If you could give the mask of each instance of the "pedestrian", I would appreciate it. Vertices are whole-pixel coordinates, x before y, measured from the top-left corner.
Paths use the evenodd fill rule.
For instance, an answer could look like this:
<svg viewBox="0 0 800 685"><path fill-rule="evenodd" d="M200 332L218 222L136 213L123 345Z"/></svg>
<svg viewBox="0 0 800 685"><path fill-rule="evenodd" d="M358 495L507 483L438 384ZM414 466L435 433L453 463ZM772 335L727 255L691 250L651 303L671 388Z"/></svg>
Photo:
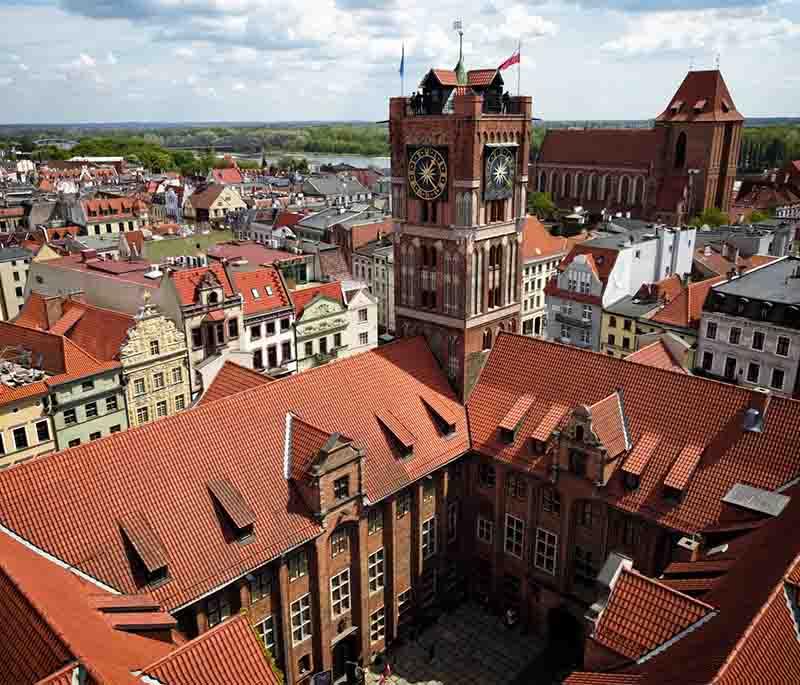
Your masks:
<svg viewBox="0 0 800 685"><path fill-rule="evenodd" d="M379 683L380 685L384 685L389 682L392 673L390 663L386 661Z"/></svg>

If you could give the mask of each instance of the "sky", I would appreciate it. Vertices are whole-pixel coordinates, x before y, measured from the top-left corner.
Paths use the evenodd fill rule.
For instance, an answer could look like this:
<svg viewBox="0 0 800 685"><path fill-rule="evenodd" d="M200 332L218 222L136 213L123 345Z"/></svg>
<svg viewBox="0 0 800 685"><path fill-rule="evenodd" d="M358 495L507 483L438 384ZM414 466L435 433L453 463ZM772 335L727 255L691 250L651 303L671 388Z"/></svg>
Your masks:
<svg viewBox="0 0 800 685"><path fill-rule="evenodd" d="M522 43L521 92L534 96L534 114L545 119L636 119L653 117L663 110L688 69L714 68L717 58L738 109L746 116L800 116L800 78L796 70L800 49L800 0L354 0L0 0L0 21L5 28L0 53L0 123L172 121L382 120L388 117L388 98L400 94L399 61L405 45L407 95L430 67L452 68L458 59L458 37L452 28L454 19L462 19L466 68L496 67ZM513 92L517 87L516 67L502 73Z"/></svg>

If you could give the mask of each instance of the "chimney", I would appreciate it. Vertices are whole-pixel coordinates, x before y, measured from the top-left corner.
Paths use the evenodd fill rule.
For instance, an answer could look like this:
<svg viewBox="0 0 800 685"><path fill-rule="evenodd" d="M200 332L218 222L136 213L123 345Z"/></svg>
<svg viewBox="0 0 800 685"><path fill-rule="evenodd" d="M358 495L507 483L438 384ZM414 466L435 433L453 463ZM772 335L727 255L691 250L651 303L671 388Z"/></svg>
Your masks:
<svg viewBox="0 0 800 685"><path fill-rule="evenodd" d="M61 296L53 296L45 298L45 304L48 330L63 316L63 305Z"/></svg>
<svg viewBox="0 0 800 685"><path fill-rule="evenodd" d="M750 400L748 408L744 411L743 425L742 427L745 432L763 432L765 426L766 416L771 397L771 391L765 388L752 388L750 396Z"/></svg>

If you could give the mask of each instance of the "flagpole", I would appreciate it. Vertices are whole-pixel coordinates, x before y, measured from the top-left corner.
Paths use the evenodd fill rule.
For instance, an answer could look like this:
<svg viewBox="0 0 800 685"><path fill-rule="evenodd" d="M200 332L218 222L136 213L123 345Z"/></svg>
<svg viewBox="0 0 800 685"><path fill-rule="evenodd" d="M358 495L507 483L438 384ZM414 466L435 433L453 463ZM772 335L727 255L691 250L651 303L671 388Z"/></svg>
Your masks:
<svg viewBox="0 0 800 685"><path fill-rule="evenodd" d="M517 82L518 80L517 86L518 94L517 92L518 98L521 94L520 89L521 67L521 38L518 43L518 50L519 58L517 62L518 70L518 77Z"/></svg>

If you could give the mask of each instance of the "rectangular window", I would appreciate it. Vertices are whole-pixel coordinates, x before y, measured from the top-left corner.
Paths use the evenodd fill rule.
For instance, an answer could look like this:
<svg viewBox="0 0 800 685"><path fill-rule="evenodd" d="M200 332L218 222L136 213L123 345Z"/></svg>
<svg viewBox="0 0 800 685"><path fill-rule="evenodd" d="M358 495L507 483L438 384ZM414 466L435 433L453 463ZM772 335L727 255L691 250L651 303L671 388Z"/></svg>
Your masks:
<svg viewBox="0 0 800 685"><path fill-rule="evenodd" d="M489 519L478 515L477 524L477 536L480 541L490 544L493 542L493 533L494 523Z"/></svg>
<svg viewBox="0 0 800 685"><path fill-rule="evenodd" d="M68 446L70 448L79 446L81 444L81 440L78 438L76 438L69 441Z"/></svg>
<svg viewBox="0 0 800 685"><path fill-rule="evenodd" d="M396 513L397 518L401 518L410 512L411 508L412 496L410 491L406 490L398 494Z"/></svg>
<svg viewBox="0 0 800 685"><path fill-rule="evenodd" d="M430 501L434 498L435 492L435 483L432 477L426 477L423 482L423 501Z"/></svg>
<svg viewBox="0 0 800 685"><path fill-rule="evenodd" d="M760 365L754 362L750 362L748 366L747 375L747 381L751 383L758 383L760 375Z"/></svg>
<svg viewBox="0 0 800 685"><path fill-rule="evenodd" d="M717 335L717 324L711 321L707 323L706 336L708 339L715 340Z"/></svg>
<svg viewBox="0 0 800 685"><path fill-rule="evenodd" d="M363 308L358 311L359 322L367 322L368 318L368 310L365 308Z"/></svg>
<svg viewBox="0 0 800 685"><path fill-rule="evenodd" d="M741 328L737 327L731 327L729 334L729 344L739 345L741 338Z"/></svg>
<svg viewBox="0 0 800 685"><path fill-rule="evenodd" d="M777 355L785 357L789 355L790 343L790 338L783 336L779 336L777 341L776 350Z"/></svg>
<svg viewBox="0 0 800 685"><path fill-rule="evenodd" d="M363 332L359 333L359 345L367 345L368 343L368 332Z"/></svg>
<svg viewBox="0 0 800 685"><path fill-rule="evenodd" d="M157 418L161 418L166 417L168 412L167 409L167 400L162 400L164 401L159 401L156 405Z"/></svg>
<svg viewBox="0 0 800 685"><path fill-rule="evenodd" d="M199 348L203 346L203 332L201 327L197 327L191 330L192 344L193 348Z"/></svg>
<svg viewBox="0 0 800 685"><path fill-rule="evenodd" d="M368 568L369 588L370 594L381 590L384 586L384 550L381 548L368 557Z"/></svg>
<svg viewBox="0 0 800 685"><path fill-rule="evenodd" d="M587 501L581 501L578 506L578 516L579 524L590 529L593 524L593 510L592 503Z"/></svg>
<svg viewBox="0 0 800 685"><path fill-rule="evenodd" d="M335 557L348 550L349 543L348 532L344 529L340 529L333 532L330 539L331 543L331 558Z"/></svg>
<svg viewBox="0 0 800 685"><path fill-rule="evenodd" d="M615 335L613 334L609 334L607 340L608 345L614 346L615 344Z"/></svg>
<svg viewBox="0 0 800 685"><path fill-rule="evenodd" d="M270 571L266 570L262 570L253 573L249 583L250 589L250 599L251 603L255 602L271 595L272 587L272 575Z"/></svg>
<svg viewBox="0 0 800 685"><path fill-rule="evenodd" d="M253 627L259 639L272 656L276 658L277 656L275 652L276 648L276 637L275 624L273 616L269 615Z"/></svg>
<svg viewBox="0 0 800 685"><path fill-rule="evenodd" d="M149 408L145 406L146 407L139 407L137 410L137 421L140 425L149 421Z"/></svg>
<svg viewBox="0 0 800 685"><path fill-rule="evenodd" d="M218 323L215 327L217 343L219 345L223 345L225 341L224 338L224 323Z"/></svg>
<svg viewBox="0 0 800 685"><path fill-rule="evenodd" d="M97 431L99 432L94 432L90 434L90 441L100 440L101 436L101 432Z"/></svg>
<svg viewBox="0 0 800 685"><path fill-rule="evenodd" d="M136 396L145 394L146 390L145 380L142 378L138 378L134 380L134 393Z"/></svg>
<svg viewBox="0 0 800 685"><path fill-rule="evenodd" d="M150 354L157 357L160 353L160 345L158 340L151 340L150 343Z"/></svg>
<svg viewBox="0 0 800 685"><path fill-rule="evenodd" d="M347 498L349 495L349 476L344 476L339 478L334 481L334 496L336 500L341 500Z"/></svg>
<svg viewBox="0 0 800 685"><path fill-rule="evenodd" d="M283 333L284 332L288 331L290 327L290 319L288 318L282 318L280 321L280 329Z"/></svg>
<svg viewBox="0 0 800 685"><path fill-rule="evenodd" d="M86 418L93 418L98 416L98 410L96 401L91 403L88 403L85 407Z"/></svg>
<svg viewBox="0 0 800 685"><path fill-rule="evenodd" d="M623 328L626 332L631 330L631 321L626 319L623 322Z"/></svg>
<svg viewBox="0 0 800 685"><path fill-rule="evenodd" d="M571 473L581 477L585 477L587 469L587 457L585 453L576 449L572 449L569 454L569 469Z"/></svg>
<svg viewBox="0 0 800 685"><path fill-rule="evenodd" d="M275 325L275 321L268 321L270 322L266 322L265 327L267 336L271 336L275 335L276 328Z"/></svg>
<svg viewBox="0 0 800 685"><path fill-rule="evenodd" d="M121 432L121 425L119 424L115 424L110 427L110 434L113 434Z"/></svg>
<svg viewBox="0 0 800 685"><path fill-rule="evenodd" d="M86 381L82 383L82 390L83 392L87 392L93 390L95 386L94 381Z"/></svg>
<svg viewBox="0 0 800 685"><path fill-rule="evenodd" d="M116 396L112 397L106 398L105 403L107 413L108 412L118 411L118 400Z"/></svg>
<svg viewBox="0 0 800 685"><path fill-rule="evenodd" d="M219 595L209 598L207 602L207 610L208 626L212 627L220 623L231 616L231 607L226 593L224 592Z"/></svg>
<svg viewBox="0 0 800 685"><path fill-rule="evenodd" d="M291 614L292 638L294 645L302 642L311 637L311 608L310 595L306 594L291 604Z"/></svg>
<svg viewBox="0 0 800 685"><path fill-rule="evenodd" d="M172 370L172 380L173 384L177 384L182 382L182 367L177 367Z"/></svg>
<svg viewBox="0 0 800 685"><path fill-rule="evenodd" d="M752 348L756 350L764 350L764 345L765 337L763 332L758 331L754 331L753 335L752 344Z"/></svg>
<svg viewBox="0 0 800 685"><path fill-rule="evenodd" d="M306 342L304 348L306 358L313 355L313 341L310 341Z"/></svg>
<svg viewBox="0 0 800 685"><path fill-rule="evenodd" d="M13 432L13 436L16 450L28 448L28 441L26 427L22 426L14 429Z"/></svg>
<svg viewBox="0 0 800 685"><path fill-rule="evenodd" d="M557 554L558 536L550 531L541 528L537 528L534 561L534 566L538 569L543 571L551 575L555 575L557 566Z"/></svg>
<svg viewBox="0 0 800 685"><path fill-rule="evenodd" d="M276 345L270 345L267 349L267 354L268 368L276 368L278 365L278 354Z"/></svg>
<svg viewBox="0 0 800 685"><path fill-rule="evenodd" d="M261 338L262 331L262 327L259 323L259 325L255 325L250 327L250 336L251 340L256 340Z"/></svg>
<svg viewBox="0 0 800 685"><path fill-rule="evenodd" d="M292 349L290 341L285 341L281 343L281 359L284 364L292 360Z"/></svg>
<svg viewBox="0 0 800 685"><path fill-rule="evenodd" d="M523 555L524 535L524 530L525 526L524 521L508 514L506 515L505 536L505 552L521 559Z"/></svg>
<svg viewBox="0 0 800 685"><path fill-rule="evenodd" d="M411 590L408 589L398 594L397 598L398 622L401 623L408 617L412 606L412 599Z"/></svg>
<svg viewBox="0 0 800 685"><path fill-rule="evenodd" d="M69 409L64 412L64 423L67 425L73 424L77 422L76 411L73 407L73 409Z"/></svg>
<svg viewBox="0 0 800 685"><path fill-rule="evenodd" d="M780 369L773 369L772 373L771 382L771 387L779 390L783 388L784 382L784 371Z"/></svg>
<svg viewBox="0 0 800 685"><path fill-rule="evenodd" d="M50 438L50 434L49 425L48 421L44 420L36 423L36 428L38 441L41 442L48 441Z"/></svg>
<svg viewBox="0 0 800 685"><path fill-rule="evenodd" d="M447 532L448 542L456 541L458 525L458 502L452 502L448 504L447 517Z"/></svg>
<svg viewBox="0 0 800 685"><path fill-rule="evenodd" d="M711 371L713 367L713 362L714 356L712 352L706 351L703 353L702 364L702 369L706 371Z"/></svg>
<svg viewBox="0 0 800 685"><path fill-rule="evenodd" d="M291 555L288 560L289 578L290 582L296 580L308 574L308 558L306 553L304 550L300 550Z"/></svg>
<svg viewBox="0 0 800 685"><path fill-rule="evenodd" d="M321 337L319 340L319 348L320 354L326 354L328 349L328 344L327 337Z"/></svg>
<svg viewBox="0 0 800 685"><path fill-rule="evenodd" d="M161 389L165 387L165 378L163 372L158 372L153 375L153 381L154 389Z"/></svg>
<svg viewBox="0 0 800 685"><path fill-rule="evenodd" d="M559 515L560 513L560 493L553 488L544 488L542 495L542 507L544 512Z"/></svg>
<svg viewBox="0 0 800 685"><path fill-rule="evenodd" d="M592 552L576 545L575 549L574 578L575 582L586 587L593 587L596 579L596 573L593 565Z"/></svg>
<svg viewBox="0 0 800 685"><path fill-rule="evenodd" d="M374 643L384 639L385 635L385 609L382 607L370 615L370 639L372 643Z"/></svg>
<svg viewBox="0 0 800 685"><path fill-rule="evenodd" d="M379 505L370 509L368 515L368 534L373 534L383 529L383 510Z"/></svg>
<svg viewBox="0 0 800 685"><path fill-rule="evenodd" d="M184 410L185 406L185 400L184 395L177 395L175 399L175 405L176 411Z"/></svg>
<svg viewBox="0 0 800 685"><path fill-rule="evenodd" d="M253 363L254 369L258 370L259 369L263 369L264 365L263 360L263 350L257 348L253 355Z"/></svg>
<svg viewBox="0 0 800 685"><path fill-rule="evenodd" d="M423 559L428 559L435 555L437 551L437 537L436 518L435 516L422 523L422 533L421 542Z"/></svg>
<svg viewBox="0 0 800 685"><path fill-rule="evenodd" d="M506 486L507 496L524 501L527 496L527 485L523 477L518 476L514 474L509 474L506 481Z"/></svg>
<svg viewBox="0 0 800 685"><path fill-rule="evenodd" d="M350 584L349 569L346 569L331 579L330 583L331 587L331 594L332 614L334 618L339 616L350 610Z"/></svg>
<svg viewBox="0 0 800 685"><path fill-rule="evenodd" d="M233 339L234 338L238 338L238 320L234 318L228 320L228 334L229 338Z"/></svg>
<svg viewBox="0 0 800 685"><path fill-rule="evenodd" d="M494 466L490 464L480 464L479 469L479 478L480 486L486 488L495 488L496 476Z"/></svg>
<svg viewBox="0 0 800 685"><path fill-rule="evenodd" d="M623 544L630 547L637 547L639 543L639 531L640 527L638 522L629 517L625 517L623 521Z"/></svg>

